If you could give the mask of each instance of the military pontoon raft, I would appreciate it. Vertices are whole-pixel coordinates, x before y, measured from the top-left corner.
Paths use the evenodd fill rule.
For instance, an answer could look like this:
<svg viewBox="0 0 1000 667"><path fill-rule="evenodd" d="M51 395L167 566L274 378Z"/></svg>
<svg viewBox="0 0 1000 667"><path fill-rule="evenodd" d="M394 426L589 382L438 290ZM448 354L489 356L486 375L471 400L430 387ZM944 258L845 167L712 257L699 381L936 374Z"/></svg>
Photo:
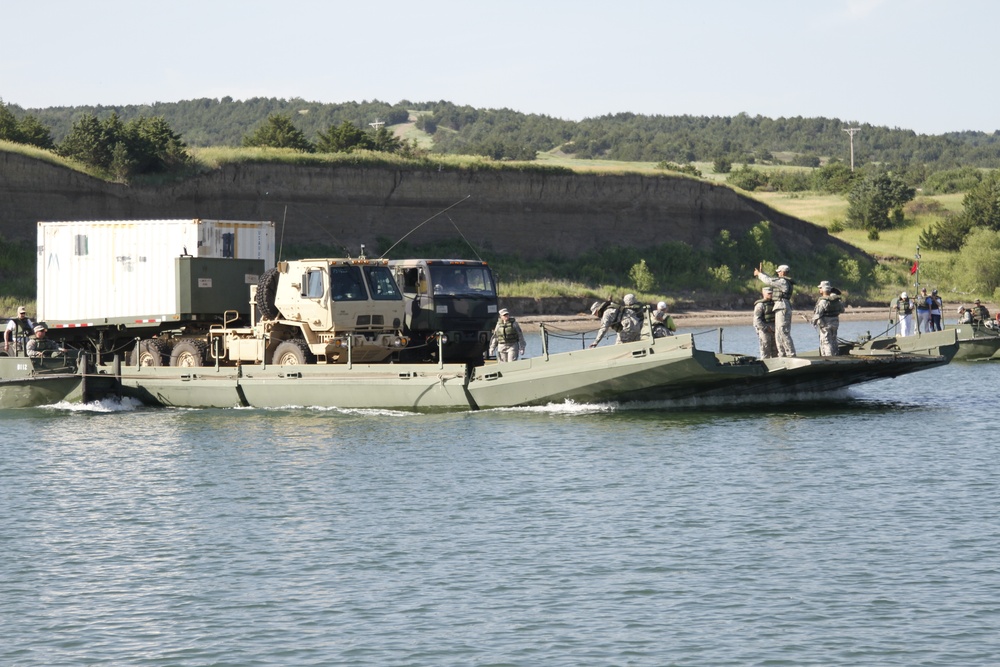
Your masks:
<svg viewBox="0 0 1000 667"><path fill-rule="evenodd" d="M828 392L863 383L921 371L948 363L959 348L954 330L903 338L882 338L842 345L840 357L821 357L815 352L791 358L760 359L750 356L697 350L691 334L652 339L647 336L637 342L551 354L546 351L547 334L542 326L543 354L511 363L476 366L449 363L305 364L300 365L250 364L235 366L178 367L109 365L98 368L99 375L114 375L122 394L150 405L192 408L252 407L256 408L303 407L370 408L424 411L459 410L536 406L571 401L579 403L620 403L724 397L742 398L783 394Z"/></svg>

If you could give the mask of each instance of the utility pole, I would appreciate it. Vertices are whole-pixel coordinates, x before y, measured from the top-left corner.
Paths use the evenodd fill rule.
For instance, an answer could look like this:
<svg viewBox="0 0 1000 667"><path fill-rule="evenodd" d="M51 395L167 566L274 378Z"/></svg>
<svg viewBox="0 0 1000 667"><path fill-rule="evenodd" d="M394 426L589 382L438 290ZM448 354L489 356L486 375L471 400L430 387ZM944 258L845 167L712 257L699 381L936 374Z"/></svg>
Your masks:
<svg viewBox="0 0 1000 667"><path fill-rule="evenodd" d="M841 130L849 134L850 138L850 151L851 171L854 172L854 155L853 140L854 134L860 131L861 128L855 127L853 128L846 128Z"/></svg>

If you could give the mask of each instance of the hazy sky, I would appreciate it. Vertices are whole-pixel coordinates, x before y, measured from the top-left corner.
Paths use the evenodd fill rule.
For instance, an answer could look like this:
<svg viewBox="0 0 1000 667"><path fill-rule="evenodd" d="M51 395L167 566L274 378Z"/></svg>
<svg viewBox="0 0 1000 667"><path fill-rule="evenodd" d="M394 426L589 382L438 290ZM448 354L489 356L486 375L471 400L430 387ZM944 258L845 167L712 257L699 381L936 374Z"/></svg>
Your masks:
<svg viewBox="0 0 1000 667"><path fill-rule="evenodd" d="M729 116L742 112L769 117L818 116L910 129L927 134L966 130L1000 130L996 67L1000 61L1000 3L992 0L603 0L425 0L365 2L307 0L173 1L47 0L6 3L0 50L0 99L24 107L136 104L202 98L298 97L313 101L337 102L379 99L386 102L443 100L484 108L506 108L574 120L616 112Z"/></svg>

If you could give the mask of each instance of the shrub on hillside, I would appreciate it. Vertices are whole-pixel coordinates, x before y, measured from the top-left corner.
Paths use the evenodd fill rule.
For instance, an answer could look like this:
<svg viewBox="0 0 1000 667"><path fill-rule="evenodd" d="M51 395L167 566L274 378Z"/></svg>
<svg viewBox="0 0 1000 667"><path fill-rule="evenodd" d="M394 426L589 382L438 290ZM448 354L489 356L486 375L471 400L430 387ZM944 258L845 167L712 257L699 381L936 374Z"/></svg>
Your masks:
<svg viewBox="0 0 1000 667"><path fill-rule="evenodd" d="M742 167L730 172L725 181L729 184L747 191L754 191L763 188L768 185L768 175L761 171L746 165Z"/></svg>

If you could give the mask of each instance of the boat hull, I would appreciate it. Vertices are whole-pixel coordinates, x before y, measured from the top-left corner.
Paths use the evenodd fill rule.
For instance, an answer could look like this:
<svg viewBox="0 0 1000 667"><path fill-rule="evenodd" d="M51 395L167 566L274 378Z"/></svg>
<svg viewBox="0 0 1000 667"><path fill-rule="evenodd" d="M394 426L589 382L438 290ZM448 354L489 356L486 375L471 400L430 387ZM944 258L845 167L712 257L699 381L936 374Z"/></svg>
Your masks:
<svg viewBox="0 0 1000 667"><path fill-rule="evenodd" d="M86 372L88 362L83 358L36 358L0 356L0 409L27 408L54 404L62 402L77 403L90 401L116 393L117 387L113 377L94 375Z"/></svg>
<svg viewBox="0 0 1000 667"><path fill-rule="evenodd" d="M861 345L842 356L826 358L818 355L762 360L742 355L720 354L698 350L689 334L542 356L501 364L494 363L470 369L461 364L399 364L208 367L204 368L129 367L120 369L121 393L151 405L202 408L256 407L273 408L296 406L434 411L533 406L572 401L583 403L652 401L704 397L758 398L763 402L771 392L825 392L864 382L892 377L947 363L956 349L954 332L921 341L919 353Z"/></svg>
<svg viewBox="0 0 1000 667"><path fill-rule="evenodd" d="M969 324L960 324L953 327L959 341L959 349L955 357L955 361L1000 360L1000 331L985 326Z"/></svg>
<svg viewBox="0 0 1000 667"><path fill-rule="evenodd" d="M225 408L240 407L274 408L291 406L417 410L444 410L467 409L471 407L465 388L466 366L461 364L391 364L345 365L276 366L246 365L236 368L181 368L131 367L122 369L121 379L122 393L146 404L179 407Z"/></svg>

